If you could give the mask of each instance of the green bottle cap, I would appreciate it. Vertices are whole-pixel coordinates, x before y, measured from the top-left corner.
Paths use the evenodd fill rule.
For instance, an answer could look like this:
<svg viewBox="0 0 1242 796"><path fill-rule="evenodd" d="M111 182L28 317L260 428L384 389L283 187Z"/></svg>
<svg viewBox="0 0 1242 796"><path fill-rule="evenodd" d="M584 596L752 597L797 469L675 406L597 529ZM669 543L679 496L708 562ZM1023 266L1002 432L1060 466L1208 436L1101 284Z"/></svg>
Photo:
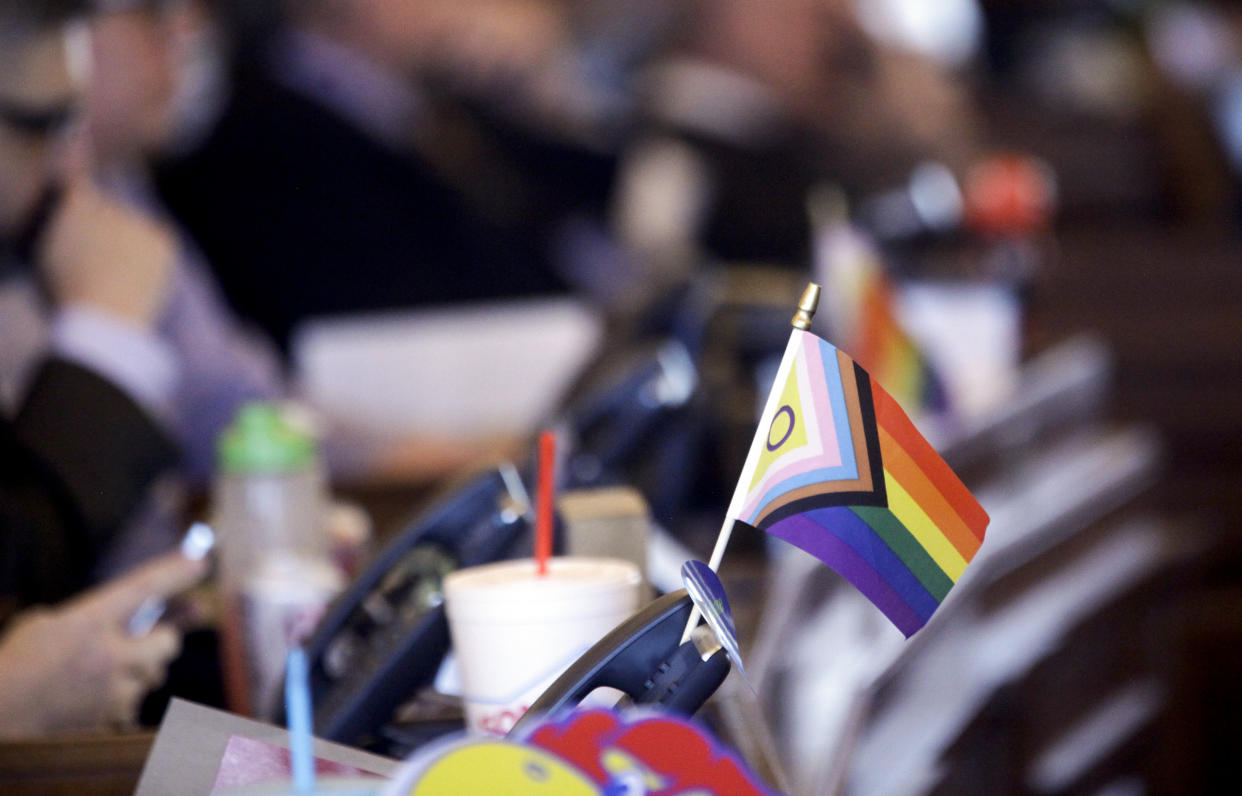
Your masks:
<svg viewBox="0 0 1242 796"><path fill-rule="evenodd" d="M316 457L316 444L312 436L287 422L277 406L267 403L248 403L241 408L230 427L221 434L217 447L219 467L223 472L236 475L285 473L303 469L311 465Z"/></svg>

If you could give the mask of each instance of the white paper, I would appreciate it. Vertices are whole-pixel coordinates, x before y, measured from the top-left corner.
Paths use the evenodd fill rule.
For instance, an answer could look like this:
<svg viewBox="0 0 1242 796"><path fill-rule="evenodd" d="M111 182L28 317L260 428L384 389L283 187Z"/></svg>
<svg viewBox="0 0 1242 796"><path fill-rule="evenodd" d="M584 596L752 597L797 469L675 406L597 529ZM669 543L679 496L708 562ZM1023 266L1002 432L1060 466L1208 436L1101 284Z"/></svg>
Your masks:
<svg viewBox="0 0 1242 796"><path fill-rule="evenodd" d="M358 430L388 437L426 435L464 439L527 434L556 407L567 387L600 345L602 321L584 304L565 298L466 306L462 308L319 320L306 324L294 338L292 356L303 397L333 422Z"/></svg>

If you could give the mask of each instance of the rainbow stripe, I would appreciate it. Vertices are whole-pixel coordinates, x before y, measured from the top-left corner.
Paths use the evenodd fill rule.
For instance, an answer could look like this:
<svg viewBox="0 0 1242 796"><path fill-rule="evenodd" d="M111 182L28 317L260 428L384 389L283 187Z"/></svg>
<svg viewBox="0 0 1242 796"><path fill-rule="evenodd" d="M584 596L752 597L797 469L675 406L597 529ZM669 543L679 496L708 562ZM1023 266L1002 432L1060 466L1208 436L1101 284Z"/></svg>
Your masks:
<svg viewBox="0 0 1242 796"><path fill-rule="evenodd" d="M807 332L795 331L767 407L729 514L783 539L820 558L856 586L908 636L922 628L981 546L988 521L987 514L892 398L859 365L830 344Z"/></svg>
<svg viewBox="0 0 1242 796"><path fill-rule="evenodd" d="M927 358L896 318L894 292L890 281L877 267L864 282L861 290L859 326L849 338L852 342L849 347L855 353L857 361L877 380L908 405L925 412L938 413L948 410L947 394L942 382Z"/></svg>
<svg viewBox="0 0 1242 796"><path fill-rule="evenodd" d="M834 338L840 340L864 368L904 405L917 412L936 414L946 413L951 408L943 382L915 341L901 324L896 311L896 291L882 254L871 239L842 218L827 224L818 231L816 247L817 266L825 286L826 318Z"/></svg>

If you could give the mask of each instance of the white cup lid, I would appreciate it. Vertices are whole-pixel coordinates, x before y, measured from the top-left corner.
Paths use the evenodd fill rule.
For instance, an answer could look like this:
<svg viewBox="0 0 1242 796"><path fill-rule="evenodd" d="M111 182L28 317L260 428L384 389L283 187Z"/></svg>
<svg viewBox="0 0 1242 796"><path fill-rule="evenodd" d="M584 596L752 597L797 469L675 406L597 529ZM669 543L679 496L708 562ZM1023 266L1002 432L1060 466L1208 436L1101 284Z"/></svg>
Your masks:
<svg viewBox="0 0 1242 796"><path fill-rule="evenodd" d="M620 601L632 603L642 579L638 567L631 562L620 559L576 557L549 558L547 575L539 576L534 559L502 562L460 570L447 576L444 583L446 606L451 616L501 619L528 611L532 619L550 611L559 616L565 613L591 612L595 606L609 610Z"/></svg>

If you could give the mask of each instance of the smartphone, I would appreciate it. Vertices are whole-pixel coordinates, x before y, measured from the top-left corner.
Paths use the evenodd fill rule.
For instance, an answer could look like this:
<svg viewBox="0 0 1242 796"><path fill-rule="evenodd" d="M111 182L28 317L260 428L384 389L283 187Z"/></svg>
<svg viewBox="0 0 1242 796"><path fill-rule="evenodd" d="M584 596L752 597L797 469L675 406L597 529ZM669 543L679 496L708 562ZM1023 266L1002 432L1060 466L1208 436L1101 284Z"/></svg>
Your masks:
<svg viewBox="0 0 1242 796"><path fill-rule="evenodd" d="M143 601L127 622L127 632L132 637L141 637L148 634L167 611L167 601L161 596L150 596ZM207 556L215 546L216 539L214 531L207 523L197 522L192 524L183 536L179 546L179 551L182 556L190 560L200 560Z"/></svg>

